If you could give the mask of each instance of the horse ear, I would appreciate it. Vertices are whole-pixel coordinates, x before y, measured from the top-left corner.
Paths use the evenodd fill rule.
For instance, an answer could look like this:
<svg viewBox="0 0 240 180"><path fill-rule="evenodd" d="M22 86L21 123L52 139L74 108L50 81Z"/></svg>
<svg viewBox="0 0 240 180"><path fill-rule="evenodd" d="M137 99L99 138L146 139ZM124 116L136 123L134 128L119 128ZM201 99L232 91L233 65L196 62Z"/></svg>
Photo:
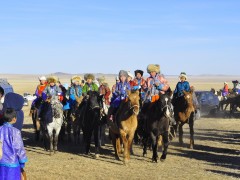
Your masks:
<svg viewBox="0 0 240 180"><path fill-rule="evenodd" d="M127 90L127 95L130 96L131 95L131 91Z"/></svg>

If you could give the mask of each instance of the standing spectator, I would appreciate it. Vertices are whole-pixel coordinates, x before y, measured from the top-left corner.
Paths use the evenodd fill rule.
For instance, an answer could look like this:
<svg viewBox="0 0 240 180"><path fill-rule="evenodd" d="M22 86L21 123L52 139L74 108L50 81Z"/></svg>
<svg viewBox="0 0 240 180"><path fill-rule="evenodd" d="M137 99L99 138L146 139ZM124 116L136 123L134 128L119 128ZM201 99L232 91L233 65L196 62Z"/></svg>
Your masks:
<svg viewBox="0 0 240 180"><path fill-rule="evenodd" d="M0 147L2 143L2 158L0 158L0 179L3 180L10 180L14 179L19 180L21 179L21 173L24 173L24 169L23 169L27 160L26 152L24 148L23 141L21 135L21 131L16 128L12 127L17 121L17 115L16 111L12 108L6 108L4 112L3 119L4 117L4 122L3 126L0 127Z"/></svg>

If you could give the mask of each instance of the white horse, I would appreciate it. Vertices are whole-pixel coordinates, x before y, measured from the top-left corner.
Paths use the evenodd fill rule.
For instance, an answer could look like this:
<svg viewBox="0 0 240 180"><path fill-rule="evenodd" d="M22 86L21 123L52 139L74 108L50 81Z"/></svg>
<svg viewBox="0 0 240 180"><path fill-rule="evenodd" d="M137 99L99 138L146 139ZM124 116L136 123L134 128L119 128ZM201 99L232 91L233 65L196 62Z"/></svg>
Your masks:
<svg viewBox="0 0 240 180"><path fill-rule="evenodd" d="M61 129L61 127L63 123L63 106L60 101L56 98L52 98L50 102L52 117L53 118L46 118L44 123L45 125L45 129L47 130L47 134L50 142L50 154L51 156L53 152L53 150L55 154L57 150L58 138L58 136ZM45 147L46 149L46 145L45 143Z"/></svg>

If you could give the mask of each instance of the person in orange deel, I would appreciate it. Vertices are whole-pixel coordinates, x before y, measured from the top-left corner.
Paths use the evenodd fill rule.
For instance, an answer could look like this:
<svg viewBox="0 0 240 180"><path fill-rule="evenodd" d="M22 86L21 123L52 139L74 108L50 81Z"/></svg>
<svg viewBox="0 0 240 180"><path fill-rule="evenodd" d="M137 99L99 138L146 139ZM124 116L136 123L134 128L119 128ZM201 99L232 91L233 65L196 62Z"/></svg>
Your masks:
<svg viewBox="0 0 240 180"><path fill-rule="evenodd" d="M170 89L168 82L165 78L164 75L160 74L160 66L157 64L149 64L147 68L147 72L151 75L146 79L146 83L144 88L146 93L145 102L154 102L159 99L159 93L166 94L164 93Z"/></svg>
<svg viewBox="0 0 240 180"><path fill-rule="evenodd" d="M224 87L223 88L222 95L225 99L226 97L229 93L229 88L227 82L224 82Z"/></svg>

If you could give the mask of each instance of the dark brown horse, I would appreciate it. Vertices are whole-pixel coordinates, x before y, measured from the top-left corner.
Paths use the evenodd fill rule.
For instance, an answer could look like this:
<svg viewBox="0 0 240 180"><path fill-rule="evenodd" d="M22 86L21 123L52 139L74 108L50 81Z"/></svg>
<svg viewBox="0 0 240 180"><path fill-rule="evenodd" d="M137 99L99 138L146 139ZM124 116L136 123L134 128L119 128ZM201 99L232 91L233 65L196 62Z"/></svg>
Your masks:
<svg viewBox="0 0 240 180"><path fill-rule="evenodd" d="M130 151L133 139L137 126L138 122L137 120L137 116L139 112L139 105L140 107L139 100L139 91L136 91L132 92L128 91L128 96L126 100L122 102L121 103L119 108L116 114L116 118L117 128L113 129L114 128L110 127L110 131L113 145L114 146L115 154L116 159L119 160L119 154L121 151L121 147L120 142L122 139L122 141L124 148L123 161L125 165L129 160L130 158Z"/></svg>
<svg viewBox="0 0 240 180"><path fill-rule="evenodd" d="M157 152L158 148L158 142L160 141L161 135L163 141L164 147L162 155L160 159L162 161L166 160L168 146L169 144L169 124L171 113L171 99L169 94L160 94L160 98L156 101L152 103L144 104L140 117L144 118L143 119L139 119L143 124L143 155L144 157L147 153L147 149L148 139L152 140L151 141L153 154L152 157L152 161L154 162L158 162L158 156Z"/></svg>
<svg viewBox="0 0 240 180"><path fill-rule="evenodd" d="M174 115L176 122L176 126L175 124L174 128L177 133L177 127L179 131L179 141L180 145L183 145L183 126L186 122L187 123L189 124L190 132L190 147L192 150L194 143L194 127L193 129L194 123L194 111L195 111L193 103L192 91L188 92L184 91L183 90L184 96L178 97L175 102L174 105Z"/></svg>

